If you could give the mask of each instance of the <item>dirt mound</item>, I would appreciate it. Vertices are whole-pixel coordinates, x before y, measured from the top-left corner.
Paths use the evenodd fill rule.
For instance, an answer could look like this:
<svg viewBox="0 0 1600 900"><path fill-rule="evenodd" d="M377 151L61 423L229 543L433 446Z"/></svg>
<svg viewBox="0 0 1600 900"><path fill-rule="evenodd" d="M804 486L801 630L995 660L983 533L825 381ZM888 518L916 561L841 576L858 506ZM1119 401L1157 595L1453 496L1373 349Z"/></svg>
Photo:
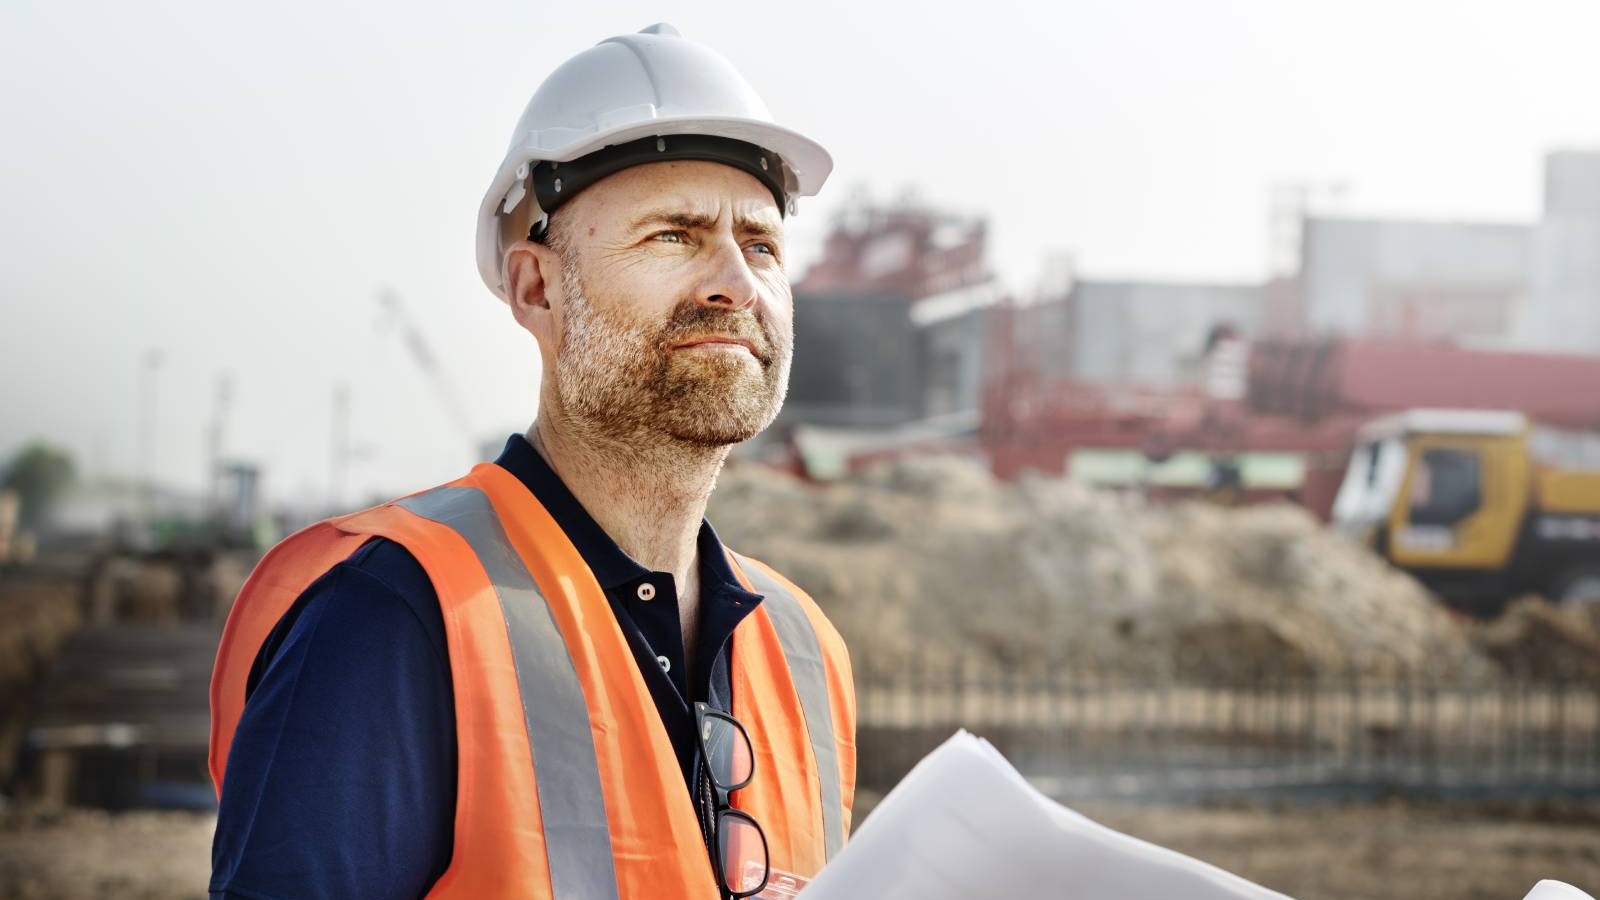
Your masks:
<svg viewBox="0 0 1600 900"><path fill-rule="evenodd" d="M1600 682L1600 602L1558 608L1536 595L1519 599L1494 621L1477 627L1472 638L1485 654L1511 673L1543 680Z"/></svg>
<svg viewBox="0 0 1600 900"><path fill-rule="evenodd" d="M966 459L930 458L887 464L846 482L814 486L760 468L729 467L713 500L710 515L729 544L772 563L814 594L851 642L859 665L897 667L916 654L946 660L978 656L1026 669L1057 668L1144 677L1260 677L1352 672L1380 676L1420 673L1454 676L1492 671L1461 625L1412 580L1289 504L1233 510L1204 505L1148 506L1136 498L1040 477L1003 485Z"/></svg>

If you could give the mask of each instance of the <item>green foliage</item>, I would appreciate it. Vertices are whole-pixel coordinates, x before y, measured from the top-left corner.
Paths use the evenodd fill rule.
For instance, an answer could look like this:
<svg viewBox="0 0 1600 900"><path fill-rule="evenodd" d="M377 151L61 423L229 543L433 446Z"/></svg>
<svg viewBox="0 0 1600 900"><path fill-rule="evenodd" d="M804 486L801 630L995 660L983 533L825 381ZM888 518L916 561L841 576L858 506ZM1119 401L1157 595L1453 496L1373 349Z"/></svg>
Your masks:
<svg viewBox="0 0 1600 900"><path fill-rule="evenodd" d="M20 500L20 519L23 527L36 529L47 521L54 503L76 480L76 468L72 458L66 451L43 440L34 440L20 450L7 465L1 487L15 490Z"/></svg>

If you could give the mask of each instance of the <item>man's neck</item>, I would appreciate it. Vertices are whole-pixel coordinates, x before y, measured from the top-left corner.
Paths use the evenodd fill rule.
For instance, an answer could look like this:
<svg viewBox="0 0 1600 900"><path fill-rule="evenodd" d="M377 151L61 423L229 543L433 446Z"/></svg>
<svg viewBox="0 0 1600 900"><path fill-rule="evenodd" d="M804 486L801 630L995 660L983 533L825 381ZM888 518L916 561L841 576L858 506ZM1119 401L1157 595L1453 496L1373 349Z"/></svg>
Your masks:
<svg viewBox="0 0 1600 900"><path fill-rule="evenodd" d="M725 447L700 447L671 441L644 447L595 438L578 429L559 427L545 411L529 430L527 438L589 514L626 554L650 570L672 573L680 600L680 619L687 651L697 630L698 592L698 536L707 502L729 449Z"/></svg>

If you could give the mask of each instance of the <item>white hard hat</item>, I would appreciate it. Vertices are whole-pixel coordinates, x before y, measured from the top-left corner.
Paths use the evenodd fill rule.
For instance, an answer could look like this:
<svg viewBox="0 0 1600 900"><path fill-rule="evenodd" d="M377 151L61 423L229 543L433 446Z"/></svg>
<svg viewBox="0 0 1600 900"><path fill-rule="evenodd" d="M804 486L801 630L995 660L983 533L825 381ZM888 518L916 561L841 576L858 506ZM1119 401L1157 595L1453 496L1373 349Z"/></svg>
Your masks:
<svg viewBox="0 0 1600 900"><path fill-rule="evenodd" d="M776 125L763 101L728 60L704 45L683 38L669 25L657 24L638 33L610 38L566 61L547 77L529 102L513 134L508 151L479 208L476 261L486 285L503 300L507 299L502 278L502 219L527 202L536 231L557 205L597 179L630 165L669 159L710 159L747 169L772 190L782 212L794 213L796 197L816 195L832 168L832 158L820 144L794 131ZM559 165L575 161L580 164L566 169Z"/></svg>

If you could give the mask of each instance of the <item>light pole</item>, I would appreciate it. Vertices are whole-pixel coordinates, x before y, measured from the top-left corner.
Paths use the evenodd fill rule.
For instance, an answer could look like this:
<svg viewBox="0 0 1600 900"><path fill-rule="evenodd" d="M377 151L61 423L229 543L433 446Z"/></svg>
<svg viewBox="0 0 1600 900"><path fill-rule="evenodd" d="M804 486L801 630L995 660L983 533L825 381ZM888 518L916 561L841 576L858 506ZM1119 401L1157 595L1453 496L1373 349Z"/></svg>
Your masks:
<svg viewBox="0 0 1600 900"><path fill-rule="evenodd" d="M144 534L140 537L148 537L154 517L153 466L154 457L157 373L164 359L163 352L157 348L148 348L141 358L137 476L137 518Z"/></svg>
<svg viewBox="0 0 1600 900"><path fill-rule="evenodd" d="M207 437L207 454L209 474L206 503L206 516L215 523L226 519L224 512L224 501L221 491L225 429L227 418L233 400L233 383L231 373L225 371L218 374L215 387L213 413Z"/></svg>

